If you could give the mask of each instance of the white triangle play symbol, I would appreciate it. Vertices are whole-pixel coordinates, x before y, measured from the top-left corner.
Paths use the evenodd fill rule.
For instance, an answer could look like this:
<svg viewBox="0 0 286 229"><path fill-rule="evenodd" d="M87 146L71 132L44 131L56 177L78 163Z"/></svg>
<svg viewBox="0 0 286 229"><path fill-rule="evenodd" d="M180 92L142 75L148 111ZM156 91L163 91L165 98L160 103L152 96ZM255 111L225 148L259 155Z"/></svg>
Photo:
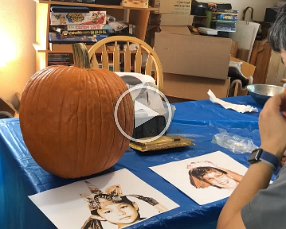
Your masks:
<svg viewBox="0 0 286 229"><path fill-rule="evenodd" d="M143 114L139 116L138 114L137 118L135 115L135 128L139 126L148 121L154 117L159 115L159 113L151 109L145 105L137 101L135 101L135 111L140 111L138 110L144 111L139 113Z"/></svg>

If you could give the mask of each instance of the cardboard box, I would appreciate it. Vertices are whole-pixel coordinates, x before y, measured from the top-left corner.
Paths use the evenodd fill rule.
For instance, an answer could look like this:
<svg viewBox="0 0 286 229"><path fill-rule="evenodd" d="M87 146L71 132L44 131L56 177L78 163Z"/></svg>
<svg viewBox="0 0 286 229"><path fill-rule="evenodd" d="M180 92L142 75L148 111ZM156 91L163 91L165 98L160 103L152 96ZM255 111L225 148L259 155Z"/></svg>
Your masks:
<svg viewBox="0 0 286 229"><path fill-rule="evenodd" d="M213 37L197 35L192 35L187 27L180 27L176 26L172 27L165 27L161 26L162 31L155 34L155 43L154 47L161 61L164 72L187 76L194 76L208 78L221 79L225 80L228 76L228 70L230 54L232 44L232 40L228 38Z"/></svg>
<svg viewBox="0 0 286 229"><path fill-rule="evenodd" d="M161 21L160 25L163 26L174 26L178 25L179 26L183 26L192 25L193 23L194 16L193 15L185 14L182 15L178 14L161 14Z"/></svg>
<svg viewBox="0 0 286 229"><path fill-rule="evenodd" d="M192 25L193 21L193 16L189 14L191 14L191 2L193 1L187 0L171 0L165 1L167 0L161 1L160 2L160 4L159 11L161 15L161 25L181 25L179 26L186 25Z"/></svg>
<svg viewBox="0 0 286 229"><path fill-rule="evenodd" d="M162 15L162 13L181 14L186 14L190 15L191 9L191 5L192 1L190 0L161 0L160 2L160 6L159 10Z"/></svg>
<svg viewBox="0 0 286 229"><path fill-rule="evenodd" d="M223 98L228 97L228 94L230 82L229 77L225 80L213 79L191 76L187 77L183 75L174 74L170 73L164 73L164 89L163 91L165 95L172 97L190 100L204 100L209 99L207 92L210 88L218 98Z"/></svg>
<svg viewBox="0 0 286 229"><path fill-rule="evenodd" d="M160 29L161 27L161 32L169 33L178 34L186 35L190 35L190 31L188 27L186 26L161 26ZM157 32L155 35L159 35Z"/></svg>
<svg viewBox="0 0 286 229"><path fill-rule="evenodd" d="M148 8L149 4L148 5L148 0L122 0L122 6L128 7L141 8Z"/></svg>

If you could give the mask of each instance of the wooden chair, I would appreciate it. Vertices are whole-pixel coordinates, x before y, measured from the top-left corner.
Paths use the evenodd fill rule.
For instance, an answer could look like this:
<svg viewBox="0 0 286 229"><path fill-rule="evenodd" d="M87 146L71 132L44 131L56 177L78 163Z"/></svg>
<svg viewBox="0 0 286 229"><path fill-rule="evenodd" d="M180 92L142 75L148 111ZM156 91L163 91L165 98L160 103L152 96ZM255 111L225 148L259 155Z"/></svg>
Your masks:
<svg viewBox="0 0 286 229"><path fill-rule="evenodd" d="M255 66L244 61L233 57L230 57L230 61L239 63L241 66L241 72L242 72L244 76L248 78L249 82L248 84L252 84L253 82L253 76L255 72L256 67ZM241 96L249 94L245 86L243 88L241 80L237 79L238 80L233 80L230 85L228 97L236 96Z"/></svg>
<svg viewBox="0 0 286 229"><path fill-rule="evenodd" d="M100 41L93 45L88 51L92 69L93 68L99 68L111 70L115 72L135 72L144 74L152 76L155 80L159 90L163 90L163 75L162 66L158 56L151 46L150 46L145 42L137 38L128 36L111 36Z"/></svg>

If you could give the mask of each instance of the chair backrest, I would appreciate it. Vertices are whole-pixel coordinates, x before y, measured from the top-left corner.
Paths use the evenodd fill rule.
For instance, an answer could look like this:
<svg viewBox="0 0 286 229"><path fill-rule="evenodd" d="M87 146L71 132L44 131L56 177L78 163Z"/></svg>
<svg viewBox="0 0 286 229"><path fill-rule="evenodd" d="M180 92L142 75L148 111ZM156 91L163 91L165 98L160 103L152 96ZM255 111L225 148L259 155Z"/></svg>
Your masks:
<svg viewBox="0 0 286 229"><path fill-rule="evenodd" d="M137 38L128 36L112 36L99 41L93 45L88 51L92 69L93 68L101 68L110 70L116 72L135 72L144 74L152 76L155 80L159 90L163 90L163 75L162 66L158 56L151 46L150 46L145 42Z"/></svg>

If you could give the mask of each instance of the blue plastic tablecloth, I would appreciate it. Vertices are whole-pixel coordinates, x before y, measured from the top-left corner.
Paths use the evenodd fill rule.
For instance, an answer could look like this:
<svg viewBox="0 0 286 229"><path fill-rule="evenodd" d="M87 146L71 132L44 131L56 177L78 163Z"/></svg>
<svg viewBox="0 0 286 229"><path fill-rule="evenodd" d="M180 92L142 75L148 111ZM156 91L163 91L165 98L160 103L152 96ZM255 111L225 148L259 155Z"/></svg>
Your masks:
<svg viewBox="0 0 286 229"><path fill-rule="evenodd" d="M215 228L217 219L226 199L214 202L206 205L200 206L184 194L174 186L152 171L149 167L173 161L181 160L220 150L227 154L244 165L248 166L247 161L247 154L235 154L224 148L223 148L212 142L212 137L222 129L226 129L229 133L239 135L243 137L251 138L256 145L260 144L258 125L258 117L259 113L253 113L241 114L231 110L226 110L220 106L209 101L197 101L184 103L176 104L176 114L167 134L176 134L189 137L194 140L195 146L183 149L166 151L152 155L139 153L131 150L127 151L120 161L112 168L108 172L123 168L127 169L180 205L180 207L171 211L156 216L132 226L129 228L181 228L208 229ZM1 228L56 228L49 220L30 200L27 196L74 182L76 180L66 180L55 176L43 170L32 158L24 143L21 132L18 119L2 119L0 122L0 222ZM248 96L230 98L226 100L239 104L247 104L256 106L252 98Z"/></svg>

